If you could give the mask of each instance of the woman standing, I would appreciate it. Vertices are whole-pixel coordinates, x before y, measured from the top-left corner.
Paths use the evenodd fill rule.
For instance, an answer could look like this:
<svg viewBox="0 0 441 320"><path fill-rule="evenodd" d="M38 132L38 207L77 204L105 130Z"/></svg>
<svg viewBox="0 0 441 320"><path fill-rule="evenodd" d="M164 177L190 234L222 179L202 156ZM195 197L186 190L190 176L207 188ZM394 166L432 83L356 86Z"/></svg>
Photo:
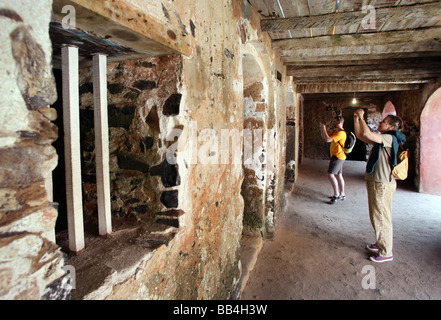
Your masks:
<svg viewBox="0 0 441 320"><path fill-rule="evenodd" d="M334 194L328 204L335 204L339 200L345 200L345 182L343 176L343 166L346 159L347 158L342 146L344 146L347 136L343 128L344 118L340 115L336 115L333 119L333 124L334 130L328 133L325 124L320 123L320 130L322 138L327 142L331 143L330 148L330 154L331 158L329 163L328 172L328 178L331 183L334 193Z"/></svg>
<svg viewBox="0 0 441 320"><path fill-rule="evenodd" d="M391 115L384 118L380 123L377 130L381 133L372 132L367 125L364 119L364 109L359 109L354 114L354 128L356 136L365 143L373 144L374 146L369 157L365 174L367 189L370 219L375 233L376 243L367 246L367 249L376 254L369 258L375 262L384 262L393 260L393 256L392 252L393 242L392 211L392 199L396 191L396 182L392 175L392 169L397 163L397 154L399 145L405 142L405 136L400 132L403 127L402 121L399 117Z"/></svg>

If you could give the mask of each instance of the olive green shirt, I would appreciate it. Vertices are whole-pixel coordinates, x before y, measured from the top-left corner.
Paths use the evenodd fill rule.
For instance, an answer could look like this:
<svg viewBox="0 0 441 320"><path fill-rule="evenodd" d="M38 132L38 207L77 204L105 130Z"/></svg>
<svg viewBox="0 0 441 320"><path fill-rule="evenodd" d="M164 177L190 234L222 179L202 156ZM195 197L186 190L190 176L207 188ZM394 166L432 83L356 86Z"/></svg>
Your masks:
<svg viewBox="0 0 441 320"><path fill-rule="evenodd" d="M380 148L379 157L378 161L375 166L372 174L365 173L366 180L384 183L385 184L395 184L396 182L391 173L392 169L391 168L391 159L390 157L393 140L393 136L389 134L383 134L382 137L383 142Z"/></svg>

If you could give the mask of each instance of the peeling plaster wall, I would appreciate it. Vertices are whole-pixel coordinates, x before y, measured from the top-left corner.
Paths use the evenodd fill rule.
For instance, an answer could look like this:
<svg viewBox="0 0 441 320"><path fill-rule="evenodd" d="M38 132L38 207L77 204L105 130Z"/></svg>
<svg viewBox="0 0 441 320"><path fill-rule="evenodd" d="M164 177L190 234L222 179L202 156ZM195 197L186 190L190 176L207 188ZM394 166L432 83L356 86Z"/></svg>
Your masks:
<svg viewBox="0 0 441 320"><path fill-rule="evenodd" d="M243 77L244 86L243 90L244 102L244 143L244 151L243 162L244 178L241 193L244 198L244 233L250 235L259 236L265 233L265 218L266 214L265 205L266 191L268 181L266 171L267 153L266 155L268 131L266 129L268 125L268 117L270 101L270 90L268 78L265 65L267 62L263 53L260 44L251 42L244 46L242 61Z"/></svg>
<svg viewBox="0 0 441 320"><path fill-rule="evenodd" d="M243 178L241 164L228 164L227 165L192 163L195 148L204 151L213 150L206 160L216 159L221 149L206 149L207 140L188 139L178 159L186 164L182 179L184 193L180 198L182 208L186 213L181 231L176 235L169 248L159 248L153 259L147 262L142 282L149 298L222 299L237 297L241 270L240 261L240 244L244 204L240 191ZM241 1L207 1L182 8L179 1L170 8L163 4L172 20L178 15L188 31L190 28L186 22L191 20L194 26L193 56L183 59L182 100L183 110L181 121L184 126L184 134L191 138L191 129L196 123L199 134L205 129L213 130L219 138L222 129L241 131L244 125L244 109L242 55L244 50L239 37L238 28L239 22L243 22ZM280 99L280 105L275 106L276 101L272 97L270 101L274 112L284 105L284 99ZM265 71L271 77L275 77L271 72L274 66L268 64ZM263 41L267 49L271 50L269 40L259 36ZM270 127L276 126L273 114ZM258 33L250 27L249 33ZM131 285L123 287L134 289ZM274 192L280 192L280 186ZM133 296L139 296L139 291ZM276 175L281 172L273 171Z"/></svg>
<svg viewBox="0 0 441 320"><path fill-rule="evenodd" d="M241 128L243 119L241 79L239 63L240 49L236 31L231 3L215 2L206 2L184 6L182 2L177 1L171 8L164 4L164 19L176 20L177 15L189 31L188 21L193 20L194 26L193 55L183 58L183 64L181 112L179 119L184 129L181 144L178 148L178 163L182 164L183 171L181 177L182 182L179 200L182 209L187 213L183 218L181 230L169 245L158 248L151 260L146 263L142 275L135 281L129 281L116 287L108 299L122 298L135 299L225 299L237 295L236 289L240 276L240 241L242 229L242 217L243 203L239 190L242 179L241 166L232 164L220 165L216 163L219 154L207 147L207 142L199 136L203 130L212 130L220 136L221 129ZM195 155L195 151L208 152L204 154ZM222 14L223 19L212 19ZM204 165L200 160L209 162ZM193 134L196 128L196 140Z"/></svg>
<svg viewBox="0 0 441 320"><path fill-rule="evenodd" d="M244 217L244 234L255 236L273 237L277 219L281 212L284 203L283 194L285 167L286 137L286 105L288 86L291 79L286 76L284 68L279 59L264 40L255 27L255 20L252 13L246 8L242 8L245 16L250 16L249 20L240 19L240 28L242 32L243 51L242 62L244 82L244 127L252 136L250 143L243 144L250 149L244 149L244 181L242 185L242 193L245 202ZM277 72L282 77L282 81L277 80Z"/></svg>

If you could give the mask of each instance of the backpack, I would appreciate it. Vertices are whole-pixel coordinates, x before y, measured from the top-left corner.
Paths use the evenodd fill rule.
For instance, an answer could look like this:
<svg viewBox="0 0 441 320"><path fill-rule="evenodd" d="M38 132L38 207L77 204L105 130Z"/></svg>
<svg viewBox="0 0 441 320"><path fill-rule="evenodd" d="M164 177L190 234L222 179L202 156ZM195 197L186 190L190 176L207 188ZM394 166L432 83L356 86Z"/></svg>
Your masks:
<svg viewBox="0 0 441 320"><path fill-rule="evenodd" d="M408 174L408 163L409 151L407 150L403 150L398 156L398 164L392 169L392 173L393 177L397 180L404 180L407 178Z"/></svg>
<svg viewBox="0 0 441 320"><path fill-rule="evenodd" d="M347 137L344 146L341 145L339 141L339 143L345 153L346 154L347 154L351 153L355 145L356 141L356 137L354 133L349 131L345 131Z"/></svg>
<svg viewBox="0 0 441 320"><path fill-rule="evenodd" d="M399 143L399 149L403 150L397 154L397 165L394 167L391 166L391 174L394 178L396 180L404 180L407 178L408 174L409 152L409 150L404 148L401 143L400 145ZM392 159L390 154L389 154L386 149L386 154L388 155L390 159Z"/></svg>

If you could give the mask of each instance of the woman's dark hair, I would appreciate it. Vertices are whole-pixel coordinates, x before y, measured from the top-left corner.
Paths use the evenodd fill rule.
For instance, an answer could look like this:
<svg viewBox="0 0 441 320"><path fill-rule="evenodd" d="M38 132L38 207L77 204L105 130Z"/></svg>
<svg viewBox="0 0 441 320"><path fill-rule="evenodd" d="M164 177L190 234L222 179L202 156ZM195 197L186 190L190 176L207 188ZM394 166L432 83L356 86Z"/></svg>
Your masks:
<svg viewBox="0 0 441 320"><path fill-rule="evenodd" d="M389 120L389 123L394 126L394 130L398 131L402 131L404 128L402 119L400 117L392 115L390 115L388 116Z"/></svg>
<svg viewBox="0 0 441 320"><path fill-rule="evenodd" d="M339 121L339 122L343 124L344 122L344 118L342 116L338 115L334 117L334 119Z"/></svg>

